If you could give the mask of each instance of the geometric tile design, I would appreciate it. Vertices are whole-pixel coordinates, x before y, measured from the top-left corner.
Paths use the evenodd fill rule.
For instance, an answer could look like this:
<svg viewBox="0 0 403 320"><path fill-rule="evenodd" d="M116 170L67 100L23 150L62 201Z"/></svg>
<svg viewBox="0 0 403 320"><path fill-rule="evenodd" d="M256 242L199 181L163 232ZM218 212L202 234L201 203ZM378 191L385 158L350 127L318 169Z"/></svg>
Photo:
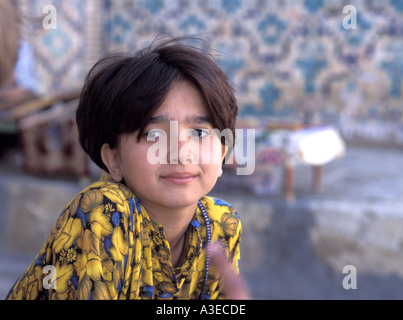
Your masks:
<svg viewBox="0 0 403 320"><path fill-rule="evenodd" d="M42 31L32 39L42 91L68 86L80 81L93 60L108 52L120 50L133 50L161 34L176 36L188 34L198 35L206 40L210 46L220 52L216 60L229 76L235 87L243 117L252 115L288 118L292 120L303 119L312 114L323 121L336 124L347 138L360 135L385 143L392 141L403 144L403 43L403 1L397 0L379 1L348 1L357 8L357 29L344 29L343 25L345 0L295 0L276 1L254 0L104 0L100 1L86 0L39 0L33 1L21 0L36 16L43 16L41 9L44 5L54 4L58 11L58 29Z"/></svg>

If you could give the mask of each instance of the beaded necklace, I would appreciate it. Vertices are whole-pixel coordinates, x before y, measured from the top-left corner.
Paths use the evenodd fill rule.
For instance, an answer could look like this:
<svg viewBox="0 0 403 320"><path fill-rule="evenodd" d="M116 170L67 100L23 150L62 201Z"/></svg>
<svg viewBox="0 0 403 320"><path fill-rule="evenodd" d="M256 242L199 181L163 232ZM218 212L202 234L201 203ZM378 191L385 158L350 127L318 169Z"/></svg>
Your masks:
<svg viewBox="0 0 403 320"><path fill-rule="evenodd" d="M206 299L206 289L208 277L209 268L210 260L210 254L211 234L211 228L209 218L202 202L199 199L198 203L199 209L200 209L204 219L206 226L207 241L206 254L205 273L205 277L204 281L203 290L200 297L201 301Z"/></svg>
<svg viewBox="0 0 403 320"><path fill-rule="evenodd" d="M210 261L210 254L211 234L211 230L210 221L207 213L205 208L201 201L200 199L198 202L198 206L203 216L206 226L207 243L206 252L205 275L202 293L201 292L200 299L203 300L209 299L208 298L207 294L206 296L206 291L208 276ZM135 204L131 199L130 204L131 208L131 212L132 214L133 210L134 205L135 205L138 212L140 213L141 211L141 207L137 197L135 199ZM131 213L131 221L130 228L132 232L133 230L133 217Z"/></svg>

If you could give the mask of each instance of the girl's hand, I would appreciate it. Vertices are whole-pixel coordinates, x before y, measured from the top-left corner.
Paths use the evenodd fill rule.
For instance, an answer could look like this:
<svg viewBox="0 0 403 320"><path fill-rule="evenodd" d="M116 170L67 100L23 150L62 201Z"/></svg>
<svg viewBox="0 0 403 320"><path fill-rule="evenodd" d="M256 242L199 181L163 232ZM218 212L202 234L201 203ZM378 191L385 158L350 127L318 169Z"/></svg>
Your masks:
<svg viewBox="0 0 403 320"><path fill-rule="evenodd" d="M224 294L227 299L234 300L246 300L251 299L250 294L246 285L242 278L238 275L234 273L228 260L220 244L218 243L212 243L210 249L210 255L211 261L215 266L221 275L223 283Z"/></svg>

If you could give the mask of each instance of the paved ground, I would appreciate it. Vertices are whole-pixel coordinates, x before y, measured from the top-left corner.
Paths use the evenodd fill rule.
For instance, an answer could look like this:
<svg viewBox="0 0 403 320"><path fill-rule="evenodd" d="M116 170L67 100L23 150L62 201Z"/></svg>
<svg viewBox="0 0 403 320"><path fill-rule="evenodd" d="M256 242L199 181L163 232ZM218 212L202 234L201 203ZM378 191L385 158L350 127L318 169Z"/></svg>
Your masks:
<svg viewBox="0 0 403 320"><path fill-rule="evenodd" d="M290 206L286 204L277 196L270 196L265 200L258 198L249 198L249 203L252 207L253 217L247 217L248 209L244 206L240 211L244 221L244 254L246 258L244 271L255 297L259 299L403 299L403 237L403 150L384 150L369 148L356 148L350 147L345 157L327 165L324 169L322 193L315 195L310 192L311 172L308 167L298 167L296 174L296 202ZM346 275L342 271L345 265L355 265L357 273L357 289L345 290L342 285L343 279ZM236 197L231 201L242 206Z"/></svg>
<svg viewBox="0 0 403 320"><path fill-rule="evenodd" d="M309 167L298 167L296 173L296 201L292 204L286 204L281 194L257 196L244 190L236 190L218 185L214 193L231 203L237 208L243 221L242 268L243 274L255 299L403 299L403 257L402 253L403 239L403 151L394 149L376 149L368 147L348 147L345 157L325 166L323 176L323 187L320 194L311 193L311 172ZM37 251L10 250L9 240L2 238L0 248L0 298L4 297L19 274L23 272ZM348 274L343 274L342 270L345 265L355 265L357 273L357 289L343 289L343 278ZM17 181L23 178L18 170L13 171L0 165L0 174L4 181ZM8 200L0 193L1 202Z"/></svg>

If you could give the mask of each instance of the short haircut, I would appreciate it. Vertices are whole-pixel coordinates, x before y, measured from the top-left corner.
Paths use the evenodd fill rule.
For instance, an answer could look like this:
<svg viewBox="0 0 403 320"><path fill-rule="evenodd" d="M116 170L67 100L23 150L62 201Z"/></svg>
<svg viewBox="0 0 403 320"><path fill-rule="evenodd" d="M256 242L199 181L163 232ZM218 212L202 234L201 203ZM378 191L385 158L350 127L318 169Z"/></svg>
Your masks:
<svg viewBox="0 0 403 320"><path fill-rule="evenodd" d="M217 64L214 58L208 51L189 44L189 38L182 38L167 39L158 39L145 48L138 51L133 55L123 54L114 54L103 58L96 63L86 76L76 115L80 144L93 161L101 168L108 172L107 168L101 159L101 148L104 143L108 143L111 149L117 148L118 139L121 134L132 133L139 130L138 141L155 112L163 102L169 91L174 80L184 79L193 84L199 91L204 101L208 119L214 128L219 130L230 129L235 137L235 123L238 112L238 108L233 89L226 75ZM231 151L234 143L233 138L229 145Z"/></svg>

